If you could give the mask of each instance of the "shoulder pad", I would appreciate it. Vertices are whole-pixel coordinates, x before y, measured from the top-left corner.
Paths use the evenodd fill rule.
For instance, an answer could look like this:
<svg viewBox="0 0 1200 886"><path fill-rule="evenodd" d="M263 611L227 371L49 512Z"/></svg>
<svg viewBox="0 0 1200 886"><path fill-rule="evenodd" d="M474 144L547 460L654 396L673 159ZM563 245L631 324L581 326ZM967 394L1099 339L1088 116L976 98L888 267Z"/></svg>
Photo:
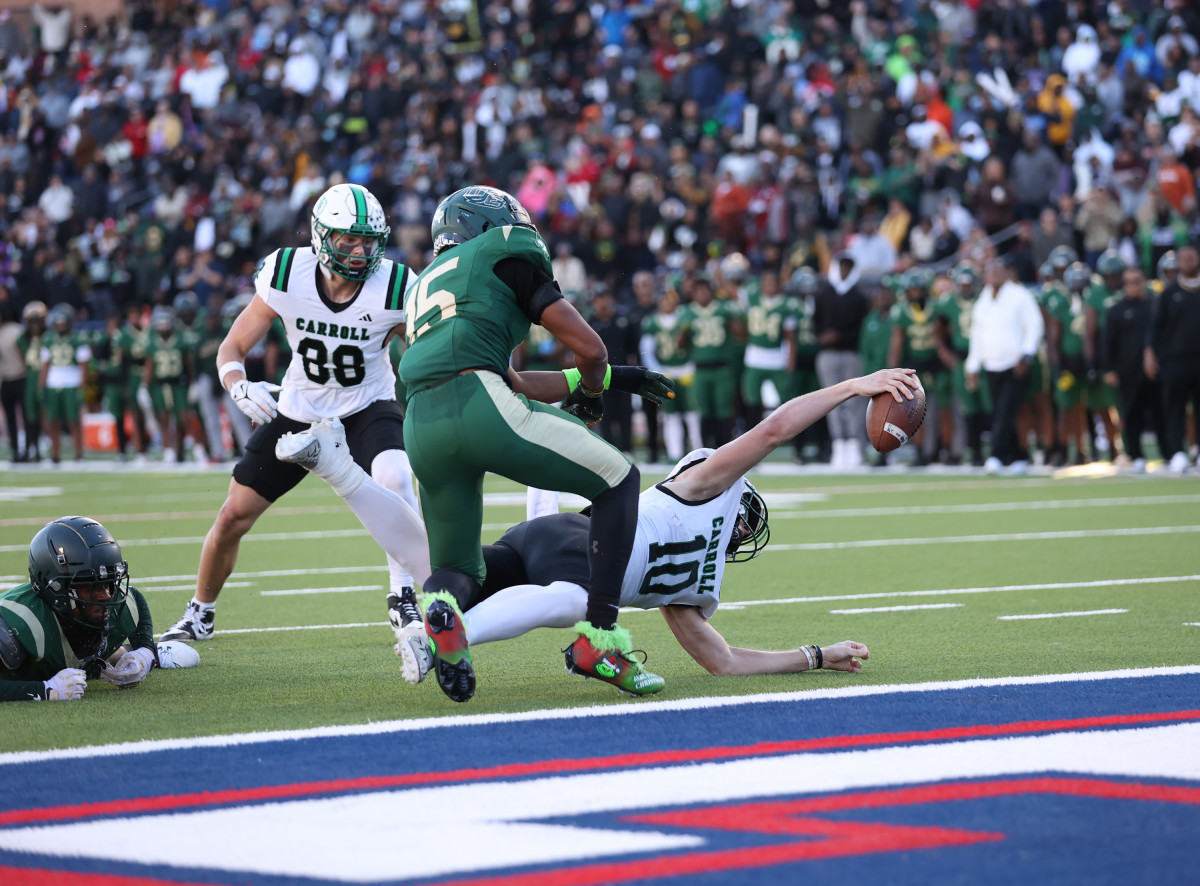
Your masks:
<svg viewBox="0 0 1200 886"><path fill-rule="evenodd" d="M255 274L256 284L264 284L267 288L286 292L297 252L297 247L288 247L277 250L263 259L256 270Z"/></svg>
<svg viewBox="0 0 1200 886"><path fill-rule="evenodd" d="M391 311L404 311L404 298L406 291L414 276L408 266L400 262L392 262L386 289L385 302L385 309Z"/></svg>
<svg viewBox="0 0 1200 886"><path fill-rule="evenodd" d="M548 249L544 240L538 232L527 227L506 225L492 230L498 232L493 243L497 251L493 264L507 258L520 258L532 263L549 276L554 277Z"/></svg>
<svg viewBox="0 0 1200 886"><path fill-rule="evenodd" d="M10 670L16 670L26 661L27 653L16 633L4 620L0 617L0 664Z"/></svg>

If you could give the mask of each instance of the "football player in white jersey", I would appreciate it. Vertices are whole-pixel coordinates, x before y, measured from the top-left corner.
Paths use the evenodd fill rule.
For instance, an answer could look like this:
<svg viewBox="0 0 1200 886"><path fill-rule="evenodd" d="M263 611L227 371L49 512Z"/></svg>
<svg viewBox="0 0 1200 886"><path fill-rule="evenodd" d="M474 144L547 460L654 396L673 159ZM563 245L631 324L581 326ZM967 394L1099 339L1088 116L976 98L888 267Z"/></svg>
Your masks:
<svg viewBox="0 0 1200 886"><path fill-rule="evenodd" d="M772 452L850 398L888 392L899 401L912 398L920 383L912 369L885 369L789 400L749 432L715 450L696 450L685 457L664 481L640 495L634 547L622 584L620 605L648 609L658 607L682 647L712 674L789 673L819 668L858 672L870 652L865 645L850 641L778 652L731 647L708 621L718 608L725 563L753 559L767 543L769 532L765 503L745 475ZM484 547L487 576L477 603L465 608L465 628L470 645L515 637L539 627L570 627L580 620L587 604L589 518L585 514L565 513L540 517L514 526L496 544ZM340 438L341 428L319 423L310 432L324 442L322 457L308 468L336 486L363 472L333 444ZM376 538L387 551L386 539ZM567 650L567 667L574 667Z"/></svg>
<svg viewBox="0 0 1200 886"><path fill-rule="evenodd" d="M389 615L398 635L407 619L421 620L412 586L429 576L427 537L420 519L407 456L403 450L403 416L395 396L395 376L387 352L388 339L404 330L403 296L418 274L402 264L383 258L390 231L381 203L365 187L340 183L327 190L315 203L311 221L311 247L283 248L264 258L255 275L255 297L236 319L216 354L219 379L239 409L257 426L233 472L229 492L203 544L194 598L164 639L203 640L213 635L215 601L234 567L240 540L271 504L305 478L305 467L276 458L276 441L288 432L307 430L312 422L336 418L344 423L349 454L371 476L351 490L334 486L374 537L387 539L390 578ZM278 316L284 323L293 354L281 386L247 379L243 359L265 335Z"/></svg>

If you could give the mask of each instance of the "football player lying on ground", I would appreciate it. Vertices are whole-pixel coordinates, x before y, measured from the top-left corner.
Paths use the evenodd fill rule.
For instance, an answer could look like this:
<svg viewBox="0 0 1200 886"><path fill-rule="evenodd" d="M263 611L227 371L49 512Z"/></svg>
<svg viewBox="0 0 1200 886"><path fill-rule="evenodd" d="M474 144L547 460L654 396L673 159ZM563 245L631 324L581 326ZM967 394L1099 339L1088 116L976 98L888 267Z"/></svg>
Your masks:
<svg viewBox="0 0 1200 886"><path fill-rule="evenodd" d="M716 450L699 450L684 458L665 481L640 494L635 546L622 584L621 605L647 609L659 607L680 644L698 662L713 674L785 673L821 668L857 672L870 653L865 645L850 640L824 647L814 645L788 651L763 651L731 647L707 621L717 609L725 563L749 560L763 549L769 536L765 503L744 475L772 452L851 397L889 392L899 401L912 398L920 383L911 369L887 369L791 399L749 432ZM479 597L465 612L465 630L471 644L510 638L539 627L571 627L586 603L588 517L582 514L555 514L522 523L507 532L496 544L484 548L488 579ZM316 465L316 473L362 471L344 456ZM337 447L322 447L336 456Z"/></svg>
<svg viewBox="0 0 1200 886"><path fill-rule="evenodd" d="M0 595L0 700L70 700L83 698L88 679L98 676L122 689L139 685L158 662L148 604L140 592L129 586L128 567L113 536L99 523L83 516L68 516L49 523L34 536L29 549L29 581Z"/></svg>

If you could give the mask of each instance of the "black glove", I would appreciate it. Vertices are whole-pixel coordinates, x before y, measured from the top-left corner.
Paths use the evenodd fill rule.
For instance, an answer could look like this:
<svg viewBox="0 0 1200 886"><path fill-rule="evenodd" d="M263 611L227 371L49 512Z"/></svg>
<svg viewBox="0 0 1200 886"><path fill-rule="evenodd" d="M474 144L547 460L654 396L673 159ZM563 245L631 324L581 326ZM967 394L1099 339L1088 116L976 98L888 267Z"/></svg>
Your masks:
<svg viewBox="0 0 1200 886"><path fill-rule="evenodd" d="M575 417L590 425L600 422L604 415L603 392L592 394L586 393L581 383L564 401L562 408L566 413Z"/></svg>
<svg viewBox="0 0 1200 886"><path fill-rule="evenodd" d="M612 365L609 389L639 396L656 405L661 405L665 400L674 398L674 381L661 373L639 366L622 366Z"/></svg>

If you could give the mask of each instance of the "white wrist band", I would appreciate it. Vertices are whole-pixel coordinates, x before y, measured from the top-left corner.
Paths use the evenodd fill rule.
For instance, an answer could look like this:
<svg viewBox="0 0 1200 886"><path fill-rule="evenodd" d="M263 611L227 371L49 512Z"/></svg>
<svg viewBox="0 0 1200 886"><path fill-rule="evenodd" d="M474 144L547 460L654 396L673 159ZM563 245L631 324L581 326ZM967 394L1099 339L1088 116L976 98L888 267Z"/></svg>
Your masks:
<svg viewBox="0 0 1200 886"><path fill-rule="evenodd" d="M224 387L224 379L226 375L233 371L240 371L245 375L245 368L243 363L238 361L228 361L219 368L219 381Z"/></svg>
<svg viewBox="0 0 1200 886"><path fill-rule="evenodd" d="M807 670L811 670L815 669L815 663L813 658L806 645L799 648L804 654L807 660L809 666Z"/></svg>

